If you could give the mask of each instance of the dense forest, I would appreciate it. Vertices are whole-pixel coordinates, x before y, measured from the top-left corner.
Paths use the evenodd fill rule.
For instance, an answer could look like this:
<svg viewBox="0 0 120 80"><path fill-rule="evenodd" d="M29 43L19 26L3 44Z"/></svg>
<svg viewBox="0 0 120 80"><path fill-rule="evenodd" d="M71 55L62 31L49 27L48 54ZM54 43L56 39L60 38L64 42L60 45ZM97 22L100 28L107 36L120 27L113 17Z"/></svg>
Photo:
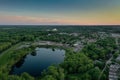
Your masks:
<svg viewBox="0 0 120 80"><path fill-rule="evenodd" d="M120 34L120 27L118 26L0 26L0 80L108 80L109 78L109 67L105 68L106 65L109 60L111 62L107 65L109 66L115 62L117 57L120 55L120 51L119 47L120 43L120 37L115 37L111 35L114 34ZM25 43L29 43L31 44L40 41L50 41L52 42L59 43L67 45L68 46L63 49L66 51L64 61L57 66L52 64L46 69L42 72L40 76L36 77L32 76L28 73L25 72L20 75L11 75L10 72L12 68L12 66L16 63L23 57L29 53L31 53L35 50L36 46L35 45L31 45L28 47L18 49L16 48ZM78 49L77 51L73 50L76 48L75 44L82 45L82 49Z"/></svg>

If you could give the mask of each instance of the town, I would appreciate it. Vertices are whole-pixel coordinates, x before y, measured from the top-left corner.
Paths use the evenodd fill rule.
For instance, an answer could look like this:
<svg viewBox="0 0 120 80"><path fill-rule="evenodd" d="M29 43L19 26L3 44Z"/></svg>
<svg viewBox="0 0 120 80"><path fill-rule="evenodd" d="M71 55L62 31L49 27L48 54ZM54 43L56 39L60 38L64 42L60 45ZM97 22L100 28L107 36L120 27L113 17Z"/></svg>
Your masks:
<svg viewBox="0 0 120 80"><path fill-rule="evenodd" d="M106 79L113 80L118 80L120 79L119 74L120 76L120 30L119 26L92 26L94 27L86 26L0 26L0 80L10 80L8 79L15 80L108 80Z"/></svg>

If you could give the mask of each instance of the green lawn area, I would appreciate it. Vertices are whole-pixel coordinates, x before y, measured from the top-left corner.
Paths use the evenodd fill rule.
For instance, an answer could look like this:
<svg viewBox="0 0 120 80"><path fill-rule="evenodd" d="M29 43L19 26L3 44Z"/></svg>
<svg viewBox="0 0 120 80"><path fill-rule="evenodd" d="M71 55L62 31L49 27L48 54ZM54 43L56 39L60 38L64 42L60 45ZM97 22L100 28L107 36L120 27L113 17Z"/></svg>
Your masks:
<svg viewBox="0 0 120 80"><path fill-rule="evenodd" d="M0 65L2 65L7 64L5 63L9 61L9 56L10 56L12 51L13 51L18 47L23 44L21 43L23 42L19 43L15 45L14 45L5 51L1 53L0 58Z"/></svg>
<svg viewBox="0 0 120 80"><path fill-rule="evenodd" d="M31 47L27 48L23 48L19 49L17 48L25 43L22 42L20 43L19 43L15 45L14 45L10 48L3 52L0 56L0 71L1 73L5 73L8 74L14 64L19 61L22 57L31 52L35 49Z"/></svg>

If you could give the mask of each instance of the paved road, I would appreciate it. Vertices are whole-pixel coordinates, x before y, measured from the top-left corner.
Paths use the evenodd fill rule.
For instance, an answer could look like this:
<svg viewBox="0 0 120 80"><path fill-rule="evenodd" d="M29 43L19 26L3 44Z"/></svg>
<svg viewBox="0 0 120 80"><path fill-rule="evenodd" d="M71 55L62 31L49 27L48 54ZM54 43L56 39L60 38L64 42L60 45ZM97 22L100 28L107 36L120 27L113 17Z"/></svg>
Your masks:
<svg viewBox="0 0 120 80"><path fill-rule="evenodd" d="M103 73L106 69L109 63L111 63L112 58L113 60L113 56L112 54L111 58L109 58L108 62L107 60L105 66L102 71L98 79L99 80L100 80ZM117 47L119 47L118 42L118 38L115 38L116 43ZM119 51L117 50L119 49L115 50L115 52ZM110 78L109 80L111 80ZM112 80L113 80L113 79L112 78Z"/></svg>

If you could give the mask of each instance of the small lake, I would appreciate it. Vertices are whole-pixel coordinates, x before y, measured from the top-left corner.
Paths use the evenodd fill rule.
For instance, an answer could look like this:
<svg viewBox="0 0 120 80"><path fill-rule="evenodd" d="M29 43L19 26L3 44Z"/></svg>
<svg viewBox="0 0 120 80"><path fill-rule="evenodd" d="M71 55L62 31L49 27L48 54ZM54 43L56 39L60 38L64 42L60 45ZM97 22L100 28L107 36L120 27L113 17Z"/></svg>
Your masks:
<svg viewBox="0 0 120 80"><path fill-rule="evenodd" d="M26 56L13 66L12 71L11 70L10 74L14 74L19 75L24 72L26 72L35 77L40 76L42 71L45 69L49 68L47 67L53 64L57 65L64 61L65 54L65 50L58 49L44 48L36 48L35 52L36 51L37 52L29 54Z"/></svg>

